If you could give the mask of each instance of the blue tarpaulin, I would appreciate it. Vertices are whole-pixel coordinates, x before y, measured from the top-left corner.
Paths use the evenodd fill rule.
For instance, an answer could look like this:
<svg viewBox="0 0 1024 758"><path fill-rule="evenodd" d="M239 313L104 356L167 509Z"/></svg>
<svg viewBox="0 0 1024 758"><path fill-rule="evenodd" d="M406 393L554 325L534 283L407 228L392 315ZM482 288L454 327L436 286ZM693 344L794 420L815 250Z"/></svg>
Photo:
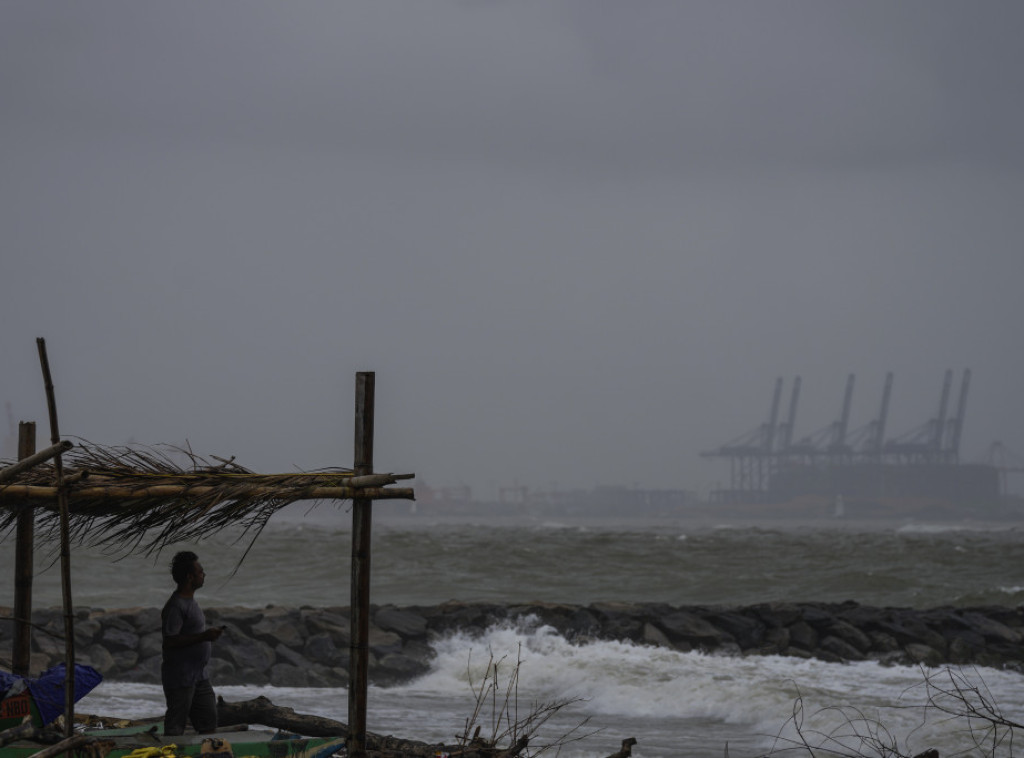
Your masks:
<svg viewBox="0 0 1024 758"><path fill-rule="evenodd" d="M40 714L43 725L50 723L64 712L65 698L64 694L65 664L61 663L43 672L39 677L33 678L23 677L0 670L0 693L6 693L18 680L24 680ZM77 703L102 681L102 675L90 666L79 664L75 664L74 699Z"/></svg>

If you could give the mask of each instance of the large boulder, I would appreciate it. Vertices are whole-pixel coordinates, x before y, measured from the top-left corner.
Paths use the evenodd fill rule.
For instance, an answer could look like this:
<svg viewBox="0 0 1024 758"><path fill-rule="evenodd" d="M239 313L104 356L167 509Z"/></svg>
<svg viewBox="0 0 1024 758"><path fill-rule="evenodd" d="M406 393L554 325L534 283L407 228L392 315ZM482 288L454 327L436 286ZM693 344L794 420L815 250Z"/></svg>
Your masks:
<svg viewBox="0 0 1024 758"><path fill-rule="evenodd" d="M220 684L229 684L239 683L237 676L237 670L235 666L231 661L221 658L213 658L210 663L210 676L211 680L215 685ZM156 672L159 679L159 665Z"/></svg>
<svg viewBox="0 0 1024 758"><path fill-rule="evenodd" d="M764 654L783 654L790 645L791 642L789 629L779 626L766 629L762 643L757 652Z"/></svg>
<svg viewBox="0 0 1024 758"><path fill-rule="evenodd" d="M224 657L231 661L239 671L250 669L266 673L276 661L276 655L273 648L265 642L251 638L245 638L239 639L237 634L233 634L227 644L219 643L214 645L215 650L222 652Z"/></svg>
<svg viewBox="0 0 1024 758"><path fill-rule="evenodd" d="M162 654L162 632L156 631L144 635L140 638L137 650L142 658L148 658L154 656L160 657Z"/></svg>
<svg viewBox="0 0 1024 758"><path fill-rule="evenodd" d="M295 650L283 644L278 644L274 649L278 662L285 663L301 668L309 668L310 663L305 657Z"/></svg>
<svg viewBox="0 0 1024 758"><path fill-rule="evenodd" d="M326 610L320 611L308 609L303 609L300 613L300 617L304 620L309 635L327 634L336 646L346 648L350 645L351 635L351 621L349 616L337 612Z"/></svg>
<svg viewBox="0 0 1024 758"><path fill-rule="evenodd" d="M829 635L823 638L819 644L819 649L832 654L845 661L859 661L864 659L864 655L854 646L836 636Z"/></svg>
<svg viewBox="0 0 1024 758"><path fill-rule="evenodd" d="M571 615L567 621L566 629L567 637L572 640L587 640L601 637L602 625L597 615L587 608L578 608Z"/></svg>
<svg viewBox="0 0 1024 758"><path fill-rule="evenodd" d="M818 644L818 634L806 621L800 620L790 625L788 628L791 646L809 651L815 649Z"/></svg>
<svg viewBox="0 0 1024 758"><path fill-rule="evenodd" d="M766 625L755 616L748 616L736 611L716 611L703 616L704 620L716 628L725 632L731 636L743 651L760 646L764 640Z"/></svg>
<svg viewBox="0 0 1024 758"><path fill-rule="evenodd" d="M80 653L76 654L77 662L86 664L97 670L101 674L105 676L115 669L116 663L110 652L100 644L93 644Z"/></svg>
<svg viewBox="0 0 1024 758"><path fill-rule="evenodd" d="M423 675L429 671L429 664L415 658L398 653L383 656L374 661L370 667L369 676L374 683L380 685L387 685L405 682Z"/></svg>
<svg viewBox="0 0 1024 758"><path fill-rule="evenodd" d="M303 655L312 663L330 667L341 665L345 662L348 656L346 650L339 649L335 644L330 634L325 631L308 638L303 648Z"/></svg>
<svg viewBox="0 0 1024 758"><path fill-rule="evenodd" d="M837 619L825 627L825 632L829 635L839 639L856 649L860 653L868 653L872 648L872 641L869 636L859 629L841 619Z"/></svg>
<svg viewBox="0 0 1024 758"><path fill-rule="evenodd" d="M272 645L283 644L295 648L301 647L307 635L305 624L297 610L275 609L266 612L261 619L251 626L251 632L254 637Z"/></svg>
<svg viewBox="0 0 1024 758"><path fill-rule="evenodd" d="M651 623L645 623L643 626L642 640L645 644L672 649L676 647L663 631L661 631L658 627ZM685 648L682 652L688 652L691 648L688 643L684 642Z"/></svg>
<svg viewBox="0 0 1024 758"><path fill-rule="evenodd" d="M378 656L400 653L403 645L403 640L401 636L393 632L383 630L373 625L369 627L368 644L371 651Z"/></svg>
<svg viewBox="0 0 1024 758"><path fill-rule="evenodd" d="M162 625L161 616L161 609L157 608L140 608L138 609L133 609L131 622L140 636L160 630Z"/></svg>
<svg viewBox="0 0 1024 758"><path fill-rule="evenodd" d="M134 627L129 626L127 630L120 626L109 626L105 628L99 637L98 642L111 651L124 650L135 650L139 648L140 640L139 635L135 632Z"/></svg>
<svg viewBox="0 0 1024 758"><path fill-rule="evenodd" d="M87 618L87 619L76 621L74 626L75 630L75 642L77 647L85 647L93 643L102 632L104 628L102 623L98 620L94 618Z"/></svg>
<svg viewBox="0 0 1024 758"><path fill-rule="evenodd" d="M427 636L427 619L419 613L390 606L384 606L377 611L373 618L373 623L382 630L395 633L404 638L419 638Z"/></svg>
<svg viewBox="0 0 1024 758"><path fill-rule="evenodd" d="M309 682L307 670L287 663L279 663L272 666L269 673L270 684L279 687L303 687L308 686Z"/></svg>
<svg viewBox="0 0 1024 758"><path fill-rule="evenodd" d="M904 648L908 656L912 662L921 664L930 667L937 667L942 665L945 659L943 654L939 651L923 643L908 643Z"/></svg>
<svg viewBox="0 0 1024 758"><path fill-rule="evenodd" d="M589 609L599 620L601 637L605 639L638 641L642 640L647 623L640 609L635 604L610 602L592 604Z"/></svg>
<svg viewBox="0 0 1024 758"><path fill-rule="evenodd" d="M749 607L748 611L754 614L768 627L787 627L802 619L802 610L797 604L780 602L757 604Z"/></svg>
<svg viewBox="0 0 1024 758"><path fill-rule="evenodd" d="M988 617L976 612L964 612L957 617L964 627L976 633L989 642L1015 645L1020 643L1024 637L1020 631L1013 629L997 620Z"/></svg>
<svg viewBox="0 0 1024 758"><path fill-rule="evenodd" d="M663 631L674 644L684 641L696 647L709 648L718 647L725 639L725 634L695 613L688 611L680 610L655 620L655 625Z"/></svg>

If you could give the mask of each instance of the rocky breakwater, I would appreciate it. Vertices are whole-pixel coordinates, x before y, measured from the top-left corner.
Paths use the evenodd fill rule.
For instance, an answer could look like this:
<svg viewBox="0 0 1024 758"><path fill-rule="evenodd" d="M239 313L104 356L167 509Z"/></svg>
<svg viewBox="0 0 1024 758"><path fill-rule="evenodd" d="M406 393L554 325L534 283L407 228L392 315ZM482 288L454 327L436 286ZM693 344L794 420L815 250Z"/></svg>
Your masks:
<svg viewBox="0 0 1024 758"><path fill-rule="evenodd" d="M707 606L676 607L663 604L598 603L587 606L552 604L501 605L451 602L435 606L373 607L370 614L370 681L381 686L407 681L426 672L434 655L430 641L455 631L478 636L496 624L517 624L529 629L544 624L574 643L613 640L724 655L783 655L837 662L872 660L885 664L973 665L1024 670L1024 609L1001 607L915 609L870 607L852 603L769 603L743 607ZM262 609L234 607L207 609L209 624L227 626L226 634L214 645L213 678L217 683L289 686L343 686L347 681L350 634L349 608L289 608L272 606ZM78 658L113 680L158 683L161 647L159 608L112 609L77 609L75 633ZM36 611L32 668L35 673L64 659L60 609ZM0 660L10 660L12 629L10 608L0 608Z"/></svg>

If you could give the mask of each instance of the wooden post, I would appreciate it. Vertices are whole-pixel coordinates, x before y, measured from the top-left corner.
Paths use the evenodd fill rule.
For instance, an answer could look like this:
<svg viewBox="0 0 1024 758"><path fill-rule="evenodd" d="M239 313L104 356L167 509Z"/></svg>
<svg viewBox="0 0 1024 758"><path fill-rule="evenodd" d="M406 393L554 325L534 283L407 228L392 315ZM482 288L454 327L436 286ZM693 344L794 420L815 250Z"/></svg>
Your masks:
<svg viewBox="0 0 1024 758"><path fill-rule="evenodd" d="M75 674L74 623L70 576L70 532L67 494L64 488L62 462L62 456L58 455L54 458L60 525L60 548L61 580L64 617L65 649L65 736L70 738L74 732L74 694ZM54 391L44 338L37 338L37 344L47 399L52 445L58 445L60 440Z"/></svg>
<svg viewBox="0 0 1024 758"><path fill-rule="evenodd" d="M27 503L20 507L17 518L15 554L14 623L14 633L12 655L12 673L23 676L30 676L32 595L34 551L34 509L31 503ZM26 460L36 452L36 426L34 422L19 422L18 456L19 460Z"/></svg>
<svg viewBox="0 0 1024 758"><path fill-rule="evenodd" d="M368 646L370 591L372 499L357 497L353 499L353 517L351 560L351 595L350 600L351 636L348 705L349 731L347 742L347 753L350 758L366 758L366 726L368 675ZM358 372L356 376L354 460L354 475L359 476L372 474L373 467L375 372Z"/></svg>

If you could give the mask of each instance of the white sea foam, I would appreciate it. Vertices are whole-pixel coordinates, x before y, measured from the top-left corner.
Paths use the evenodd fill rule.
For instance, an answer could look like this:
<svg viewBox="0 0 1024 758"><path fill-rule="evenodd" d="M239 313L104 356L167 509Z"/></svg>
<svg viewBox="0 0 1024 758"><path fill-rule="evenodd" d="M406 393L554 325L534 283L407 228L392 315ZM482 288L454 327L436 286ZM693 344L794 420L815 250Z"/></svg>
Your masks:
<svg viewBox="0 0 1024 758"><path fill-rule="evenodd" d="M912 667L883 667L869 661L844 665L777 656L726 657L614 642L569 643L549 627L527 623L495 626L478 638L458 632L433 643L437 654L429 673L414 682L394 688L370 688L369 729L429 741L451 741L472 711L475 699L470 683L479 686L489 663L498 662L498 680L504 684L519 660L518 705L524 715L533 704L565 698L584 698L553 720L549 731L567 730L586 717L605 732L562 756L608 755L626 735L641 739L634 754L642 758L662 758L720 754L727 739L733 755L751 755L768 747L773 735L796 736L786 723L800 697L808 726L826 731L842 724L845 716L834 707L855 708L867 718L882 721L901 741L911 735L915 747L953 746L952 725L925 720L921 709L927 694L921 684L926 671ZM348 720L345 688L220 687L217 691L229 700L243 700L262 694L279 704L343 721ZM163 709L160 687L134 684L104 683L83 703L81 711L128 716L156 716ZM974 681L983 683L1011 719L1022 720L1024 701L1019 674L985 669L970 674ZM491 716L487 705L483 722Z"/></svg>
<svg viewBox="0 0 1024 758"><path fill-rule="evenodd" d="M531 700L550 700L565 697L585 697L584 711L604 717L603 721L638 718L658 720L665 732L692 720L736 725L751 733L775 733L790 714L795 698L804 697L808 710L837 705L879 710L901 706L886 718L909 729L920 715L902 708L923 703L922 670L914 667L882 667L870 661L840 666L819 661L784 657L728 657L681 652L620 642L595 642L574 646L548 627L502 625L475 639L460 632L436 643L438 656L430 673L402 690L413 692L457 695L482 678L489 660L499 660L499 674L511 671L519 659L519 694ZM1018 674L986 670L983 678L998 699L1020 710L1024 707Z"/></svg>
<svg viewBox="0 0 1024 758"><path fill-rule="evenodd" d="M940 534L960 532L971 532L978 533L1006 531L1006 527L999 525L990 525L958 523L945 524L935 523L915 523L911 522L902 525L894 531L898 534Z"/></svg>

